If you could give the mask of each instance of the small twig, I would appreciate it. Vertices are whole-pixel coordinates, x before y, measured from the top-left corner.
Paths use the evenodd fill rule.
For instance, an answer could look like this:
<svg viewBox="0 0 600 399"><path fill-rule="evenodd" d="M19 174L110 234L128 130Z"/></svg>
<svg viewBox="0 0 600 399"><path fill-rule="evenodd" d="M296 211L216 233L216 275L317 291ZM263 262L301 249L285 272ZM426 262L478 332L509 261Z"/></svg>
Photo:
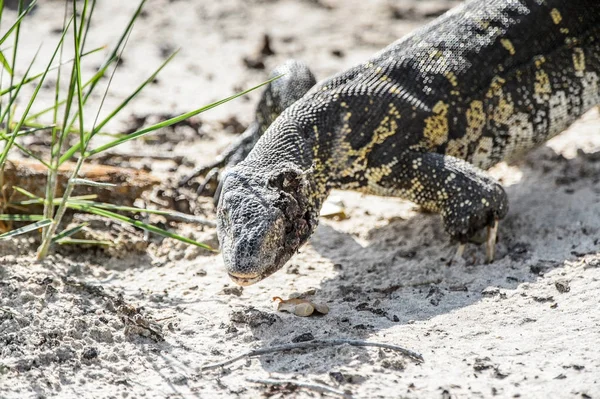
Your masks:
<svg viewBox="0 0 600 399"><path fill-rule="evenodd" d="M209 227L216 227L216 223L212 221L193 215L191 215L179 212L169 212L171 213L160 215L169 220L180 222L197 224Z"/></svg>
<svg viewBox="0 0 600 399"><path fill-rule="evenodd" d="M157 323L167 320L168 320L172 319L176 317L175 315L171 315L173 316L169 316L158 319L154 319L153 321Z"/></svg>
<svg viewBox="0 0 600 399"><path fill-rule="evenodd" d="M332 388L326 385L311 383L300 382L295 380L289 379L284 380L274 379L266 379L250 378L246 378L246 381L262 384L269 385L277 385L275 386L290 384L300 388L308 389L316 392L323 393L327 393L339 396L343 398L351 399L353 397L351 395L340 390Z"/></svg>
<svg viewBox="0 0 600 399"><path fill-rule="evenodd" d="M12 314L14 316L20 317L21 315L17 312L7 307L0 307L0 311L2 311L6 313Z"/></svg>
<svg viewBox="0 0 600 399"><path fill-rule="evenodd" d="M330 340L317 340L269 347L252 350L227 360L217 363L209 364L204 366L199 370L204 371L226 366L246 357L254 357L269 353L298 349L315 348L325 346L334 346L347 344L352 346L369 347L376 347L394 350L419 362L423 362L424 360L421 354L399 346L390 344L356 340L340 339L332 339Z"/></svg>

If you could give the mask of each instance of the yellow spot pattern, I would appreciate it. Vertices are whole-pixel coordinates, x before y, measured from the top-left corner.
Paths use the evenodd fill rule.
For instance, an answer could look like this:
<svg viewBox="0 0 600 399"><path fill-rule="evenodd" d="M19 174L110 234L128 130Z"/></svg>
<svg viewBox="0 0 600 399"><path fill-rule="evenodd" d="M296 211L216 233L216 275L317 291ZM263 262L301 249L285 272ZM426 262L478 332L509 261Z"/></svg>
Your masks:
<svg viewBox="0 0 600 399"><path fill-rule="evenodd" d="M500 40L503 47L508 51L510 55L515 55L516 52L514 47L512 43L509 39L502 39Z"/></svg>
<svg viewBox="0 0 600 399"><path fill-rule="evenodd" d="M479 141L476 148L473 156L472 163L476 166L481 168L486 169L491 166L492 162L490 156L492 155L493 145L493 139L490 137L482 137Z"/></svg>
<svg viewBox="0 0 600 399"><path fill-rule="evenodd" d="M486 97L491 99L495 96L499 96L502 95L502 88L503 86L506 82L506 80L498 76L494 76L494 77L486 94Z"/></svg>
<svg viewBox="0 0 600 399"><path fill-rule="evenodd" d="M430 116L425 119L425 126L423 134L429 148L432 148L440 145L446 142L448 138L449 129L448 118L448 113L449 105L440 100L432 109L434 115Z"/></svg>
<svg viewBox="0 0 600 399"><path fill-rule="evenodd" d="M551 87L549 78L545 71L539 69L536 73L536 79L534 83L534 92L539 95L546 94L551 94Z"/></svg>
<svg viewBox="0 0 600 399"><path fill-rule="evenodd" d="M481 135L486 122L486 115L483 108L483 102L477 100L471 102L470 106L466 113L467 126L465 135L458 139L451 140L448 144L446 151L447 154L464 160L467 157L469 144L477 140Z"/></svg>
<svg viewBox="0 0 600 399"><path fill-rule="evenodd" d="M445 77L448 79L452 86L456 87L457 85L458 84L456 75L452 72L450 71L445 74Z"/></svg>
<svg viewBox="0 0 600 399"><path fill-rule="evenodd" d="M550 13L550 15L554 23L555 24L557 25L561 23L562 19L562 17L559 11L555 8L553 8Z"/></svg>
<svg viewBox="0 0 600 399"><path fill-rule="evenodd" d="M503 124L507 124L508 120L512 115L514 111L514 104L511 100L509 96L501 95L496 107L494 107L494 113L493 111L492 119L497 122Z"/></svg>
<svg viewBox="0 0 600 399"><path fill-rule="evenodd" d="M541 68L541 67L546 61L545 57L541 56L537 56L536 58L535 56L535 64L537 69Z"/></svg>
<svg viewBox="0 0 600 399"><path fill-rule="evenodd" d="M573 52L572 58L573 58L574 69L578 72L582 72L586 70L585 61L585 55L582 49L580 48L575 48Z"/></svg>
<svg viewBox="0 0 600 399"><path fill-rule="evenodd" d="M327 182L326 173L324 173L325 166L322 161L318 155L319 149L318 142L319 144L319 133L318 126L314 125L313 129L315 136L315 144L313 147L313 163L312 168L314 171L316 190L321 196L325 196L328 190L327 187Z"/></svg>
<svg viewBox="0 0 600 399"><path fill-rule="evenodd" d="M480 131L483 127L485 125L485 121L486 117L483 108L483 101L473 101L470 105L469 109L466 113L468 128L476 131Z"/></svg>
<svg viewBox="0 0 600 399"><path fill-rule="evenodd" d="M379 184L383 178L392 174L392 167L398 163L398 159L394 157L392 161L388 163L378 167L369 167L365 172L365 177L368 183L368 188L371 188L371 190L376 191L380 188Z"/></svg>
<svg viewBox="0 0 600 399"><path fill-rule="evenodd" d="M336 154L331 158L332 164L335 159L335 166L343 166L346 168L339 173L345 177L353 176L358 172L366 171L374 168L367 165L368 161L368 157L374 147L383 143L389 137L393 136L396 132L398 128L398 121L400 118L400 113L394 105L390 103L388 113L381 121L378 127L374 130L370 142L358 149L354 149L349 143L343 140L344 135L341 136L342 140L337 147ZM346 129L350 131L349 127L344 127L342 130ZM351 164L348 162L354 158ZM378 172L383 173L386 169Z"/></svg>

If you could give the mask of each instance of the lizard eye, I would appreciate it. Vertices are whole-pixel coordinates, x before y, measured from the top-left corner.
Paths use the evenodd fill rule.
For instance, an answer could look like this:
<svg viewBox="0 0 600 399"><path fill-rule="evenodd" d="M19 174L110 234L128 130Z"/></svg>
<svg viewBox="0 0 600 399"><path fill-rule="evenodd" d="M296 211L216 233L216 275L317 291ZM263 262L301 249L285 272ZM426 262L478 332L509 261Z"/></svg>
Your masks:
<svg viewBox="0 0 600 399"><path fill-rule="evenodd" d="M297 170L288 168L275 172L268 177L268 186L273 188L287 192L291 192L295 191L300 187L302 176L301 172Z"/></svg>

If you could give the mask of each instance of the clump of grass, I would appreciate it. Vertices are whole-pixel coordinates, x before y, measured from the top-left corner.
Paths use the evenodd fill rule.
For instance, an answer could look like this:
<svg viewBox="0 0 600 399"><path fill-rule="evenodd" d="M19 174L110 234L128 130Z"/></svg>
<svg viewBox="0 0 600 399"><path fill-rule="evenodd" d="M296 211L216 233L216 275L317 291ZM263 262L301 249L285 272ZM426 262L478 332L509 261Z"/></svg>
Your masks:
<svg viewBox="0 0 600 399"><path fill-rule="evenodd" d="M103 185L79 177L80 168L89 158L106 150L182 121L247 93L267 83L263 83L250 89L164 121L143 128L125 136L120 136L100 146L93 147L92 139L147 86L165 66L173 60L177 52L168 57L157 69L103 119L98 118L114 75L118 68L118 60L123 54L130 34L145 2L141 0L138 7L97 73L84 81L82 75L82 64L88 55L103 50L103 48L87 50L85 45L97 0L72 1L71 8L66 0L62 33L44 69L37 73L31 73L37 54L33 58L22 77L16 76L21 26L27 22L26 18L37 2L33 0L26 8L20 0L17 18L0 38L0 141L3 145L0 155L0 188L4 189L4 172L7 160L13 151L20 151L44 165L48 171L44 198L35 195L19 187L12 188L29 198L13 204L0 197L0 221L33 222L0 235L0 239L5 239L29 232L42 230L42 240L37 252L38 259L45 258L52 244L79 243L81 241L68 238L86 226L79 225L67 230L58 231L67 209L91 213L113 220L130 224L150 232L208 249L213 249L206 245L124 215L117 212L148 212L148 210L93 202L94 196L78 197L71 196L76 185ZM47 131L51 141L50 156L46 158L36 155L19 142L19 138L40 130ZM36 113L30 112L42 86L49 75L55 75L54 104ZM70 160L76 162L62 197L56 198L58 168L65 162ZM107 76L109 80L98 109L93 116L85 112L85 106L91 95L97 91L98 82ZM33 204L43 204L43 214L12 215L5 212L9 206L24 206ZM67 89L61 89L61 78L64 68L69 68ZM25 85L34 85L33 94L25 100L21 90ZM53 123L47 124L41 123L40 119L50 115ZM72 139L76 136L76 144L66 148L67 138ZM0 0L0 29L5 2ZM22 111L15 112L17 102L26 104ZM94 120L91 129L85 130L86 121ZM65 45L65 38L72 36L72 46ZM10 42L10 53L1 49ZM63 61L66 52L71 56L69 60ZM8 87L4 88L5 78L9 81ZM107 242L94 242L106 246Z"/></svg>

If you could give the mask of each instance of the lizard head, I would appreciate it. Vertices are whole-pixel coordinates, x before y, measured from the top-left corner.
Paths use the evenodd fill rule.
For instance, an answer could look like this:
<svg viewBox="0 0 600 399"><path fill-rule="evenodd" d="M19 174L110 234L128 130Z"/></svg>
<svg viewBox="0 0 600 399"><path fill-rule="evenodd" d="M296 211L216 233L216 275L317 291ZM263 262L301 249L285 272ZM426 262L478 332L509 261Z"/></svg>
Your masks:
<svg viewBox="0 0 600 399"><path fill-rule="evenodd" d="M281 166L275 171L267 174L257 172L242 163L228 171L222 181L222 189L217 210L217 232L226 268L233 281L240 285L251 285L263 279L281 268L308 239L317 225L318 212L309 200L312 187L306 173L292 166Z"/></svg>

